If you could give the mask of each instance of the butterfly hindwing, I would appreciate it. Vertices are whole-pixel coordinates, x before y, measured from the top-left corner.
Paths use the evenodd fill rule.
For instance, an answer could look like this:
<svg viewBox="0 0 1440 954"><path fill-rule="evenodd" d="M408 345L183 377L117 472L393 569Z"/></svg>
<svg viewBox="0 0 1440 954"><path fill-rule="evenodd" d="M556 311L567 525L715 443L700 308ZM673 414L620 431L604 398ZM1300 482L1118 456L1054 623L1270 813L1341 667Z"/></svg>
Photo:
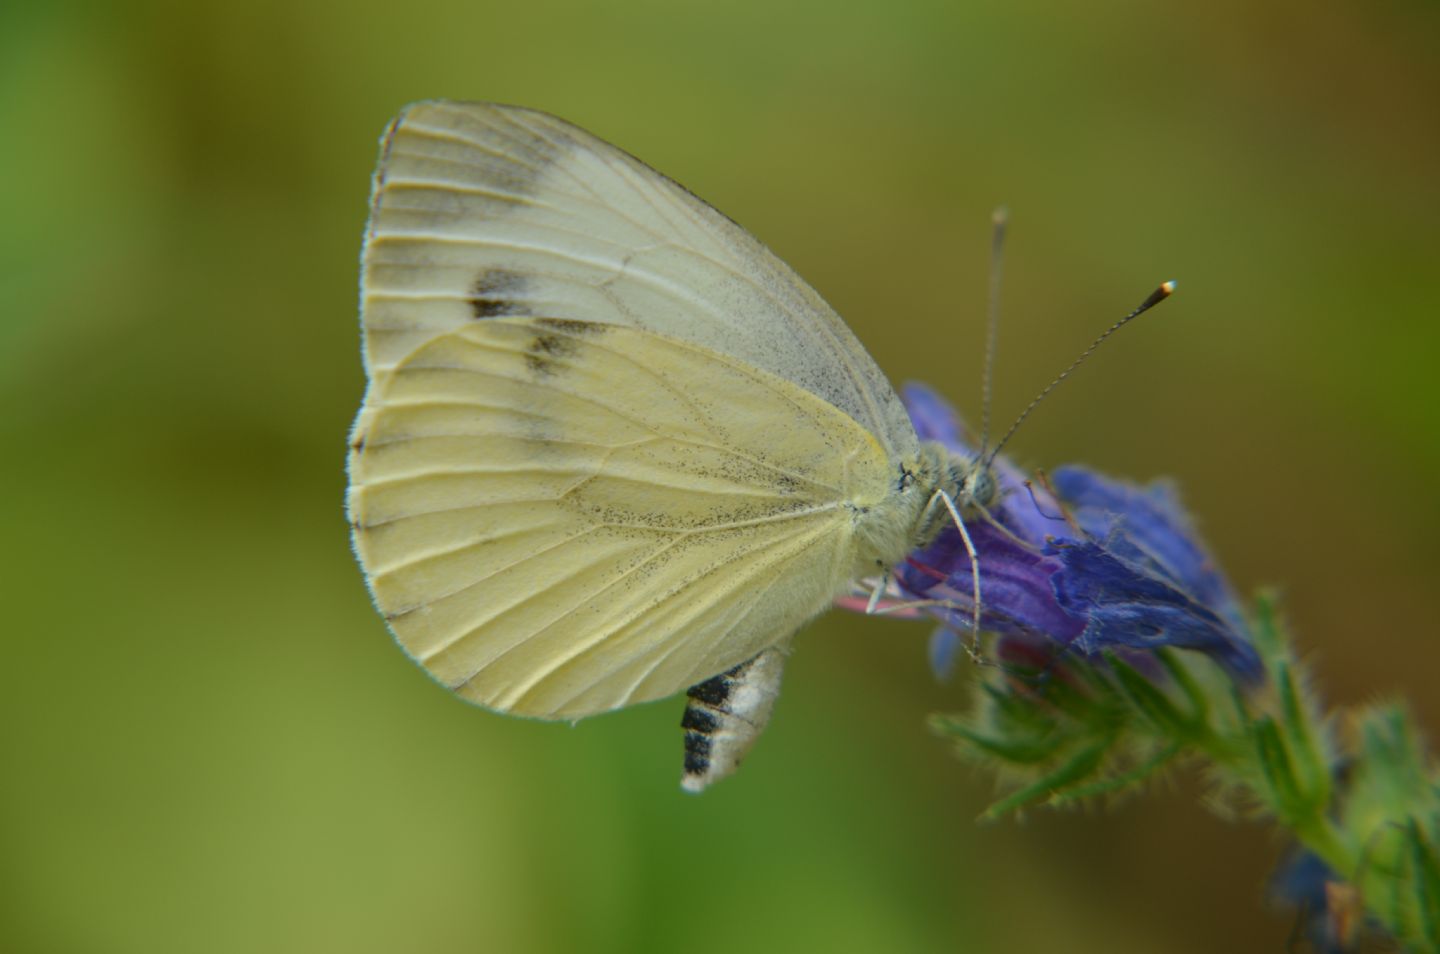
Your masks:
<svg viewBox="0 0 1440 954"><path fill-rule="evenodd" d="M474 320L431 339L373 379L352 445L350 509L356 545L377 603L405 649L436 678L467 699L501 710L546 718L573 718L680 691L781 641L829 602L856 570L853 509L890 491L889 461L880 445L848 415L781 378L695 344L635 328L565 319L498 317Z"/></svg>

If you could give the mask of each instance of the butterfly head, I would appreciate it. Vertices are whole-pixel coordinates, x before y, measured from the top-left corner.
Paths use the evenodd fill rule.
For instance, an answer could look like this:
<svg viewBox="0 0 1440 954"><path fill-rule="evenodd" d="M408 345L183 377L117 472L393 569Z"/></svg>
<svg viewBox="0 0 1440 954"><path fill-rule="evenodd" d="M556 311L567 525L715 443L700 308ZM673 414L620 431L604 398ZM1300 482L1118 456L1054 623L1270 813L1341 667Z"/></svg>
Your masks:
<svg viewBox="0 0 1440 954"><path fill-rule="evenodd" d="M949 463L949 474L954 483L955 490L953 497L962 510L989 509L994 503L998 495L999 486L989 459L982 456L967 460L951 454Z"/></svg>

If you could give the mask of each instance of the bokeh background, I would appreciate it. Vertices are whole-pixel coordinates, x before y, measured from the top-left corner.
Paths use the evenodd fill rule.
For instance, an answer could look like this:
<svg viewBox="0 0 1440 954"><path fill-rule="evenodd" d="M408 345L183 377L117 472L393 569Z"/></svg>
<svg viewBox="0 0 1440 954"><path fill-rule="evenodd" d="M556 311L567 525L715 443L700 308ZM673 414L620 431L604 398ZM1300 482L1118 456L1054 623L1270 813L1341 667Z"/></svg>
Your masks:
<svg viewBox="0 0 1440 954"><path fill-rule="evenodd" d="M678 700L564 727L497 717L454 701L394 649L351 561L341 503L346 430L362 394L356 315L357 258L378 134L407 100L438 96L519 102L566 116L672 174L758 234L826 294L895 379L925 378L976 415L990 207L1006 202L1013 214L995 412L1006 420L1096 333L1168 277L1182 293L1113 343L1034 417L1011 446L1030 467L1080 461L1135 478L1173 475L1238 586L1277 584L1329 698L1341 704L1402 692L1439 728L1436 592L1440 469L1440 13L1432 2L897 3L482 0L139 2L0 6L0 574L7 617L0 712L0 948L36 952L297 951L1276 951L1292 926L1261 899L1278 848L1261 825L1227 824L1204 810L1204 783L1187 775L1114 809L976 826L993 788L924 729L927 713L965 706L969 675L942 687L926 671L924 624L829 615L802 636L773 726L739 776L697 800L679 793Z"/></svg>

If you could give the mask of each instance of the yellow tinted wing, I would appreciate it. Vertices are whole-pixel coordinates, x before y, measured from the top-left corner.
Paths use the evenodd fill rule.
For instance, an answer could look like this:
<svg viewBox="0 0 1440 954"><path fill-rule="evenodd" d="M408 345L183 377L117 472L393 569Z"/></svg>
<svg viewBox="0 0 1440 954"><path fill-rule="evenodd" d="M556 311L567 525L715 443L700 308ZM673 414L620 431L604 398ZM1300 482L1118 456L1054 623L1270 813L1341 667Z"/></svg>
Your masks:
<svg viewBox="0 0 1440 954"><path fill-rule="evenodd" d="M909 456L918 445L912 425L892 387L852 333L813 289L754 237L685 189L633 157L563 120L533 110L486 103L431 101L409 105L387 131L376 179L364 254L364 314L367 362L373 373L391 366L428 338L454 330L477 318L542 316L619 324L661 333L720 352L783 377L842 410L868 429L894 458Z"/></svg>
<svg viewBox="0 0 1440 954"><path fill-rule="evenodd" d="M349 502L356 546L377 603L406 651L445 685L469 700L504 711L546 718L575 718L676 692L745 660L786 637L840 593L855 570L852 509L883 497L892 482L879 444L847 415L786 380L691 343L616 325L547 319L491 318L437 338L373 380L355 434Z"/></svg>

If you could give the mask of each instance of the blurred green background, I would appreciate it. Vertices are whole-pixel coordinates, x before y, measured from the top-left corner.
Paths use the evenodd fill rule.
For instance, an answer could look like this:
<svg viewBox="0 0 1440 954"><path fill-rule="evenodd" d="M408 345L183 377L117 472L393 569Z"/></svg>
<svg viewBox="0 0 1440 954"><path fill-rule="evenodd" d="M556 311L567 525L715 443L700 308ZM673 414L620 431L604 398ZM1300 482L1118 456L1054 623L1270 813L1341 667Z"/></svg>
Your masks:
<svg viewBox="0 0 1440 954"><path fill-rule="evenodd" d="M1332 701L1403 692L1439 727L1440 646L1434 641L1440 470L1440 12L1433 3L1070 3L488 2L484 0L6 4L0 11L0 430L5 604L0 948L32 952L309 951L1267 951L1282 950L1291 922L1260 898L1277 847L1261 825L1225 824L1203 809L1204 782L1187 776L1113 810L974 825L993 788L923 728L927 713L965 705L969 675L940 687L927 674L924 624L829 615L802 636L773 726L741 773L698 800L679 793L678 700L563 727L503 718L457 703L394 649L351 561L341 503L346 431L363 391L356 320L357 257L377 136L404 102L438 96L524 103L574 120L674 176L757 233L828 296L895 380L925 378L976 414L990 207L1004 201L1013 217L995 411L1004 421L1100 330L1167 277L1180 280L1179 296L1121 337L1041 410L1011 446L1030 467L1081 461L1136 478L1173 474L1237 585L1277 584Z"/></svg>

